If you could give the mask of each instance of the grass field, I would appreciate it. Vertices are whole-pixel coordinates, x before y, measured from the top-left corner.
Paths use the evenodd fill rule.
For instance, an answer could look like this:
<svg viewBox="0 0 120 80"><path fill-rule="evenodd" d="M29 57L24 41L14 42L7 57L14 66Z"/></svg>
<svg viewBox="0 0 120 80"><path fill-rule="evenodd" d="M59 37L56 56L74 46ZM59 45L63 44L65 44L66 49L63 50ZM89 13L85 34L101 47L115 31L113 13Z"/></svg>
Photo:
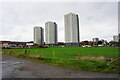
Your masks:
<svg viewBox="0 0 120 80"><path fill-rule="evenodd" d="M108 65L106 64L110 62L106 61L107 58L114 59L114 58L118 58L118 47L50 47L48 48L39 48L23 49L4 49L3 52L4 53L10 52L11 51L15 53L16 54L24 54L25 50L27 50L27 54L31 55L35 55L40 56L44 59L43 60L39 60L40 62L53 65L69 68L75 69L78 70L87 70L91 71L108 72L113 72L118 73L120 71L118 67L115 67L118 65L116 61L115 63ZM17 56L15 57L19 57L21 56ZM27 57L26 58L27 60Z"/></svg>

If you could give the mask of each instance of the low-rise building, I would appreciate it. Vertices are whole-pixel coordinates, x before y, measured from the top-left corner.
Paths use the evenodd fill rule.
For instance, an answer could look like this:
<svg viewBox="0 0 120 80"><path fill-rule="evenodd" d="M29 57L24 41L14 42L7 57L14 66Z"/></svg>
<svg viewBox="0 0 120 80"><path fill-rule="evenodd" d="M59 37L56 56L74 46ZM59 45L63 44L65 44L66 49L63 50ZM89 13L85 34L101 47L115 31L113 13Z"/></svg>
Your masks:
<svg viewBox="0 0 120 80"><path fill-rule="evenodd" d="M33 45L33 42L23 42L11 41L0 41L0 47L11 48L24 48L29 47ZM30 44L32 45L27 45Z"/></svg>

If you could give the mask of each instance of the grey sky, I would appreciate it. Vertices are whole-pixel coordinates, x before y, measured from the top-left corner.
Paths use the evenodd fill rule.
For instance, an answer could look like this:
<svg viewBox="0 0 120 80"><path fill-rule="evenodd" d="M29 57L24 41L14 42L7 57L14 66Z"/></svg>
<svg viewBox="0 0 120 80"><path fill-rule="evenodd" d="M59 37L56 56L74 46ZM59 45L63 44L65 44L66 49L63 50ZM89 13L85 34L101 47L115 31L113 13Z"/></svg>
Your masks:
<svg viewBox="0 0 120 80"><path fill-rule="evenodd" d="M5 40L24 41L32 41L33 39L33 27L36 26L40 26L44 28L46 20L47 21L54 21L57 23L58 27L58 40L60 41L64 41L64 14L71 12L75 13L79 15L80 23L80 39L81 41L86 40L92 40L92 38L97 37L98 37L101 39L110 40L108 41L112 40L112 36L118 34L118 3L116 2L4 2L6 3L2 3L1 7L2 11L2 30L0 33L0 40Z"/></svg>

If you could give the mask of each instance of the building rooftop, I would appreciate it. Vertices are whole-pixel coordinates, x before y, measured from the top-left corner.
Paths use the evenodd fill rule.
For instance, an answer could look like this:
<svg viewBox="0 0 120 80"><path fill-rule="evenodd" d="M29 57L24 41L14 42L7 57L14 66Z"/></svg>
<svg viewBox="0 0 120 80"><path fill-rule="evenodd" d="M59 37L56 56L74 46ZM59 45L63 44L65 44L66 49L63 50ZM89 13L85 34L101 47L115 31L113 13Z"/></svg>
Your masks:
<svg viewBox="0 0 120 80"><path fill-rule="evenodd" d="M12 41L0 41L0 43L6 43L17 44L22 44L31 43L33 42L24 42Z"/></svg>
<svg viewBox="0 0 120 80"><path fill-rule="evenodd" d="M79 15L71 12L64 15L71 15L69 14L77 15Z"/></svg>
<svg viewBox="0 0 120 80"><path fill-rule="evenodd" d="M45 23L50 23L48 22L52 23L56 23L52 21L48 21Z"/></svg>
<svg viewBox="0 0 120 80"><path fill-rule="evenodd" d="M36 28L41 28L43 27L37 26L33 27Z"/></svg>

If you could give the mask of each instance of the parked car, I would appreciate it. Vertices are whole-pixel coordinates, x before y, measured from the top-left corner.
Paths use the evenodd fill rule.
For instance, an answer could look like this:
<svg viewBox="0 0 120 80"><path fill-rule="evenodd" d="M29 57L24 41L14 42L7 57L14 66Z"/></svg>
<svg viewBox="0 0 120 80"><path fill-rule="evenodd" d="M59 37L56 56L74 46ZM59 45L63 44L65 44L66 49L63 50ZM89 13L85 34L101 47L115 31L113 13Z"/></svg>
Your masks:
<svg viewBox="0 0 120 80"><path fill-rule="evenodd" d="M80 47L93 47L90 45L83 45Z"/></svg>

